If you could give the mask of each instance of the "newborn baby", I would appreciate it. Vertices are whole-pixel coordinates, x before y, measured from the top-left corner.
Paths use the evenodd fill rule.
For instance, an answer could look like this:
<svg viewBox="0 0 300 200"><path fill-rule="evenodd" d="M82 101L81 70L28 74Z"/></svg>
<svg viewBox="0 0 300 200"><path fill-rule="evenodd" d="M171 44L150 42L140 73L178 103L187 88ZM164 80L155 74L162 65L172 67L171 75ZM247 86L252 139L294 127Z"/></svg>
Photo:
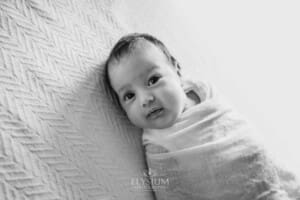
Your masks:
<svg viewBox="0 0 300 200"><path fill-rule="evenodd" d="M111 51L105 66L106 81L112 94L133 125L143 129L143 143L145 147L148 166L152 180L159 179L164 180L163 184L152 185L157 199L224 200L272 200L291 199L282 179L279 171L260 144L252 139L253 130L247 121L242 117L230 106L217 96L215 90L209 84L199 81L193 82L182 78L179 64L159 39L147 34L130 34L120 39Z"/></svg>

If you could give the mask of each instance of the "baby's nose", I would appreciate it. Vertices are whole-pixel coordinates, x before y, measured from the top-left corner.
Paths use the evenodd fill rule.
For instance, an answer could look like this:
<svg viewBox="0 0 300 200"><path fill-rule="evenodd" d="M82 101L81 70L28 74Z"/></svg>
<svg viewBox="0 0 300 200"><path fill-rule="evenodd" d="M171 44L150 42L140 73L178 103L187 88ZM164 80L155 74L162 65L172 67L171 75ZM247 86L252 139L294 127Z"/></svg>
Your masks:
<svg viewBox="0 0 300 200"><path fill-rule="evenodd" d="M145 107L149 106L150 105L154 102L155 99L153 95L147 95L147 97L146 95L142 101L142 106Z"/></svg>

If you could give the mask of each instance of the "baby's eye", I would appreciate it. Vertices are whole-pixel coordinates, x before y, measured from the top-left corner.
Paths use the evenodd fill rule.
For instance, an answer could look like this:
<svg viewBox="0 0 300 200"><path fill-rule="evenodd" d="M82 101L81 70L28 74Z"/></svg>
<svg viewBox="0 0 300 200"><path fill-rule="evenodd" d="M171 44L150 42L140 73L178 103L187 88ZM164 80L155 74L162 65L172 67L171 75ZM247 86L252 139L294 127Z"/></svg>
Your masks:
<svg viewBox="0 0 300 200"><path fill-rule="evenodd" d="M156 75L151 77L150 78L148 81L148 85L150 86L156 83L160 78L161 77Z"/></svg>
<svg viewBox="0 0 300 200"><path fill-rule="evenodd" d="M133 98L134 97L134 93L129 92L127 93L123 96L123 100L126 101L127 101Z"/></svg>

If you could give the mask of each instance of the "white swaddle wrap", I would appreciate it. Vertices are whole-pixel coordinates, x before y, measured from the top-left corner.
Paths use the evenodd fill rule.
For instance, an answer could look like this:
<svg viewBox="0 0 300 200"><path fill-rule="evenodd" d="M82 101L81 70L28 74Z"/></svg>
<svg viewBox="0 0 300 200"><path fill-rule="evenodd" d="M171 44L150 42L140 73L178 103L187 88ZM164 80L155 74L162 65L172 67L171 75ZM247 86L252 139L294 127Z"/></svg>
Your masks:
<svg viewBox="0 0 300 200"><path fill-rule="evenodd" d="M253 131L246 120L245 120L228 105L221 102L216 96L211 88L207 84L199 83L191 87L201 99L201 103L186 110L172 127L163 130L145 129L143 135L143 143L145 147L147 160L150 171L151 179L160 179L165 181L153 181L152 186L158 200L164 199L173 200L177 199L218 200L223 200L288 199L287 194L281 187L281 180L273 163L269 159L262 147L250 137Z"/></svg>

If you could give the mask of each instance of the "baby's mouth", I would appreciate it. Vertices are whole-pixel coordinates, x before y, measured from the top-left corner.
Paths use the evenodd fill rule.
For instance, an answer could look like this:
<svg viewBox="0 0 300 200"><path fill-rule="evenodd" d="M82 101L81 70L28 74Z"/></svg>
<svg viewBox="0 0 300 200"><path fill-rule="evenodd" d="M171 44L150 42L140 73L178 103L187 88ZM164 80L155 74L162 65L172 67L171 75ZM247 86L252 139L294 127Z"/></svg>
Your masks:
<svg viewBox="0 0 300 200"><path fill-rule="evenodd" d="M159 117L163 114L164 109L162 108L157 108L153 109L148 113L146 117L147 119L151 119L151 120L155 119Z"/></svg>

